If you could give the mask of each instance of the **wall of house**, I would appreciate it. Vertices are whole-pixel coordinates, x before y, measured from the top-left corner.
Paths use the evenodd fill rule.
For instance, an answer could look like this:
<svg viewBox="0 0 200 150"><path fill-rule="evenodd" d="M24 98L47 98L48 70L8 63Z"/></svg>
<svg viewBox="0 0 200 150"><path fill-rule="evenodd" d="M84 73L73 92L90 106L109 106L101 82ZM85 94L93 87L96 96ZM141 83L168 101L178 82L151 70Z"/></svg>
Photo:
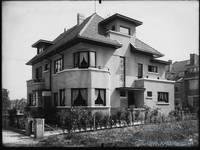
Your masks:
<svg viewBox="0 0 200 150"><path fill-rule="evenodd" d="M144 105L146 105L152 108L160 108L160 109L163 113L167 115L170 111L174 110L175 106L174 105L174 83L172 82L167 82L153 81L145 80L144 83L144 88L146 88L145 92L144 93ZM157 100L158 96L158 92L168 92L169 94L169 102L168 104L162 103L162 104L157 102L159 101ZM152 91L152 99L147 98L147 91Z"/></svg>

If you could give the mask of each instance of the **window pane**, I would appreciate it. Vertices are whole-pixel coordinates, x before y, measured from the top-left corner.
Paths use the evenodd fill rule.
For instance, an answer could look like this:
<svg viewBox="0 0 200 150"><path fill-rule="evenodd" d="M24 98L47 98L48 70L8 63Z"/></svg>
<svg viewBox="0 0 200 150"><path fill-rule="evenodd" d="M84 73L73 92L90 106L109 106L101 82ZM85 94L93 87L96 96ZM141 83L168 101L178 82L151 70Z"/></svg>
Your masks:
<svg viewBox="0 0 200 150"><path fill-rule="evenodd" d="M164 102L168 103L169 101L168 96L168 92L158 92L158 102Z"/></svg>
<svg viewBox="0 0 200 150"><path fill-rule="evenodd" d="M121 27L120 25L120 32L123 33L128 34L129 36L130 32L130 29L129 28Z"/></svg>
<svg viewBox="0 0 200 150"><path fill-rule="evenodd" d="M152 97L152 92L151 91L147 91L147 95L148 97Z"/></svg>
<svg viewBox="0 0 200 150"><path fill-rule="evenodd" d="M90 66L95 67L96 66L95 61L95 52L90 52Z"/></svg>
<svg viewBox="0 0 200 150"><path fill-rule="evenodd" d="M104 106L106 105L105 100L105 89L95 89L95 97L96 97L95 101L95 105L101 106L105 105Z"/></svg>
<svg viewBox="0 0 200 150"><path fill-rule="evenodd" d="M82 68L87 67L88 67L88 52L80 52L79 59L80 63L79 61L79 67L84 67Z"/></svg>
<svg viewBox="0 0 200 150"><path fill-rule="evenodd" d="M60 91L60 105L63 106L65 105L65 90L63 89L61 90Z"/></svg>
<svg viewBox="0 0 200 150"><path fill-rule="evenodd" d="M72 100L73 106L87 106L87 89L72 89Z"/></svg>
<svg viewBox="0 0 200 150"><path fill-rule="evenodd" d="M142 78L143 76L143 64L138 64L138 78Z"/></svg>

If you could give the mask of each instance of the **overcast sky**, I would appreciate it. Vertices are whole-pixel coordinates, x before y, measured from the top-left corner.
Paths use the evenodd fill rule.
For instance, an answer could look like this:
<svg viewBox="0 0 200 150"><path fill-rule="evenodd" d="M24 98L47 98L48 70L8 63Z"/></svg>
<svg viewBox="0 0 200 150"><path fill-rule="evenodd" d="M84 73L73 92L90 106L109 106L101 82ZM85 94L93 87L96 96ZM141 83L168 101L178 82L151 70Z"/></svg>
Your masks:
<svg viewBox="0 0 200 150"><path fill-rule="evenodd" d="M52 1L42 2L37 1L33 2L2 2L2 49L3 65L2 69L3 77L3 87L10 91L9 97L12 99L27 97L27 93L26 80L31 79L31 66L24 65L36 54L36 49L30 46L39 39L53 40L57 36L64 31L64 28L68 29L76 24L77 18L76 20L77 13L82 13L87 17L93 13L94 13L94 1L79 2L65 1L58 2ZM115 13L119 13L143 22L143 25L136 28L137 32L136 36L140 39L159 51L164 54L163 60L167 60L170 59L174 61L189 59L189 53L198 53L199 28L198 21L199 3L196 1L152 1L148 2L130 1L103 1L100 5L97 1L96 4L97 13L104 18L105 18Z"/></svg>

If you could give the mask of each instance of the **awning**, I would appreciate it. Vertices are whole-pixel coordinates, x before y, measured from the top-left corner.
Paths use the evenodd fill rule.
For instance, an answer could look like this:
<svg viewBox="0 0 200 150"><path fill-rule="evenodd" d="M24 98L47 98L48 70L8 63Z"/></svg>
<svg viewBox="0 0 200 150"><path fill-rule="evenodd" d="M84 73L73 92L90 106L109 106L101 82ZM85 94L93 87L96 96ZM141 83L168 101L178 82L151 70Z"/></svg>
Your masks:
<svg viewBox="0 0 200 150"><path fill-rule="evenodd" d="M116 90L125 91L144 91L146 89L144 88L129 87L119 87L117 88L116 89Z"/></svg>

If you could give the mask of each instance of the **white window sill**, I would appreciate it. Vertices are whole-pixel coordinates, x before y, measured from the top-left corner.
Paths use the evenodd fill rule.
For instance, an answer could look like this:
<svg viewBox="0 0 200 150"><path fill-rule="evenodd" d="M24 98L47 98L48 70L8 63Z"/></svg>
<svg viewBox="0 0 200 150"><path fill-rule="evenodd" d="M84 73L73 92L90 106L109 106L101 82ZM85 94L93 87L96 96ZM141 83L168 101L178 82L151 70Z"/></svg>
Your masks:
<svg viewBox="0 0 200 150"><path fill-rule="evenodd" d="M146 72L149 74L159 75L159 73L153 72Z"/></svg>
<svg viewBox="0 0 200 150"><path fill-rule="evenodd" d="M147 100L152 100L152 97L146 97Z"/></svg>
<svg viewBox="0 0 200 150"><path fill-rule="evenodd" d="M170 105L170 103L162 102L158 102L155 104L160 105Z"/></svg>

